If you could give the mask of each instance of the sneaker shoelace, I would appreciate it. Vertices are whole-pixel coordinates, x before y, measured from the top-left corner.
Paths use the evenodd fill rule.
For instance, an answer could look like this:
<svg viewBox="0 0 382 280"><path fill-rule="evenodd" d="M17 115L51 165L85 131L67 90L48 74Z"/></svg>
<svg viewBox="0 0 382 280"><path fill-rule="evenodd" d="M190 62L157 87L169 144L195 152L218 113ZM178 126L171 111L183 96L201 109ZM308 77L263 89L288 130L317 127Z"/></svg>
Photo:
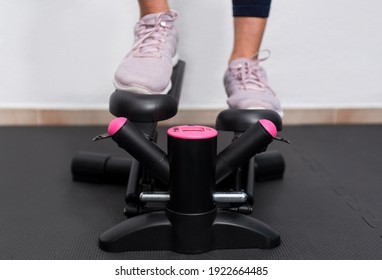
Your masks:
<svg viewBox="0 0 382 280"><path fill-rule="evenodd" d="M265 52L266 54L265 58L257 59L254 61L246 61L242 64L239 64L234 66L230 66L230 70L238 84L239 89L244 90L251 90L264 91L267 87L267 82L264 77L261 69L259 63L268 59L270 55L270 50L263 50L255 54L254 54L252 58L255 58L259 56L261 52Z"/></svg>
<svg viewBox="0 0 382 280"><path fill-rule="evenodd" d="M154 20L143 21L139 22L139 25L137 35L138 39L133 48L135 56L144 57L161 57L162 44L166 42L166 37L168 36L168 32L172 27L175 20L177 16L176 12L171 10L164 13L158 14Z"/></svg>

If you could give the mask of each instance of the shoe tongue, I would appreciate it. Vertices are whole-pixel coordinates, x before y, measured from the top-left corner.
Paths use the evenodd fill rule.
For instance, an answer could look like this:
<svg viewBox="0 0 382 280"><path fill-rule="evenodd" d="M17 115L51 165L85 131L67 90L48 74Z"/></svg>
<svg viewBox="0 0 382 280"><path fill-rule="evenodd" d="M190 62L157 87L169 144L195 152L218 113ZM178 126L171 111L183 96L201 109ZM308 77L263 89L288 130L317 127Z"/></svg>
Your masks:
<svg viewBox="0 0 382 280"><path fill-rule="evenodd" d="M140 21L145 23L155 25L157 14L149 14L147 15L146 15L140 19Z"/></svg>
<svg viewBox="0 0 382 280"><path fill-rule="evenodd" d="M157 21L158 13L154 14L149 14L142 17L140 21L141 21L147 24L152 25L156 25ZM162 21L165 20L171 20L174 18L171 16L172 15L165 12L160 15Z"/></svg>
<svg viewBox="0 0 382 280"><path fill-rule="evenodd" d="M263 84L263 74L262 69L259 64L257 60L248 59L248 58L241 57L234 60L229 64L229 69L233 72L237 79L243 83L245 89L251 90L252 89L257 90L263 87L260 83Z"/></svg>
<svg viewBox="0 0 382 280"><path fill-rule="evenodd" d="M154 55L156 58L160 49L159 45L161 41L157 38L161 36L161 34L156 32L157 28L161 26L169 26L174 20L175 15L171 12L164 12L162 13L149 14L141 18L141 19L137 24L135 28L136 32L138 32L138 37L143 38L141 39L139 48L137 48L137 52L143 55ZM161 23L164 22L164 24Z"/></svg>

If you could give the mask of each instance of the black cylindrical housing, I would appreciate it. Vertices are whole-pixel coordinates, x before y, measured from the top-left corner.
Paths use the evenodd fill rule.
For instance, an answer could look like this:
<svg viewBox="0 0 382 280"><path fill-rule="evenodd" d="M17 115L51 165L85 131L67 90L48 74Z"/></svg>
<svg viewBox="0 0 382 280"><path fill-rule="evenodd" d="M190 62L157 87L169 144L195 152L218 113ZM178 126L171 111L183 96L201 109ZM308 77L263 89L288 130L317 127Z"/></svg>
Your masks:
<svg viewBox="0 0 382 280"><path fill-rule="evenodd" d="M97 183L108 183L123 184L127 183L129 175L129 171L131 166L131 160L126 158L111 157L110 155L98 153L88 152L78 152L72 160L71 169L73 177L73 180L77 181Z"/></svg>
<svg viewBox="0 0 382 280"><path fill-rule="evenodd" d="M217 132L211 128L199 126L182 126L170 128L168 132L168 153L171 172L170 177L170 201L167 207L175 212L191 214L209 212L215 207L212 196L212 192L215 185L215 170L216 158ZM191 135L198 135L194 140ZM209 133L213 130L213 134Z"/></svg>
<svg viewBox="0 0 382 280"><path fill-rule="evenodd" d="M174 212L167 208L166 215L172 225L172 234L171 239L173 245L171 249L177 252L182 253L194 254L206 252L211 250L213 246L213 229L212 225L217 215L217 210L215 208L208 212L197 214L183 214L178 212Z"/></svg>
<svg viewBox="0 0 382 280"><path fill-rule="evenodd" d="M152 174L166 184L169 182L169 176L170 172L168 160L166 153L154 143L145 138L141 131L133 125L130 121L126 121L126 123L116 132L112 135L112 139L122 148L126 151L145 166Z"/></svg>
<svg viewBox="0 0 382 280"><path fill-rule="evenodd" d="M168 129L168 151L170 167L170 201L168 202L166 214L172 225L172 230L173 250L182 253L201 253L211 250L213 243L213 232L212 225L216 215L216 209L213 199L212 193L215 186L215 178L217 135L217 131L209 127L199 126L181 126Z"/></svg>
<svg viewBox="0 0 382 280"><path fill-rule="evenodd" d="M280 179L282 178L285 170L285 162L283 157L280 152L276 151L272 151L268 152L262 153L255 157L255 177L256 181L260 182L264 181Z"/></svg>
<svg viewBox="0 0 382 280"><path fill-rule="evenodd" d="M272 142L273 138L271 134L258 122L257 122L244 132L240 137L219 153L216 165L216 182L218 183L231 173L235 171L236 169L247 161L256 154L261 152Z"/></svg>

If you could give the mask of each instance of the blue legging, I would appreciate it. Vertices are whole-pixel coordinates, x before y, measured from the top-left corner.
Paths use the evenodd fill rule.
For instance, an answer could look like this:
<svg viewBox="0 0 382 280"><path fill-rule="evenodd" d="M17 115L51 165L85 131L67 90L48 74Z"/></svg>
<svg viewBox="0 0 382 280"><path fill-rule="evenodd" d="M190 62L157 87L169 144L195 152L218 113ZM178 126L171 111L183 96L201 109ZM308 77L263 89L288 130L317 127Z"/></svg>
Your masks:
<svg viewBox="0 0 382 280"><path fill-rule="evenodd" d="M236 17L254 17L267 18L269 15L270 8L271 4L271 0L232 0L233 12L233 16Z"/></svg>

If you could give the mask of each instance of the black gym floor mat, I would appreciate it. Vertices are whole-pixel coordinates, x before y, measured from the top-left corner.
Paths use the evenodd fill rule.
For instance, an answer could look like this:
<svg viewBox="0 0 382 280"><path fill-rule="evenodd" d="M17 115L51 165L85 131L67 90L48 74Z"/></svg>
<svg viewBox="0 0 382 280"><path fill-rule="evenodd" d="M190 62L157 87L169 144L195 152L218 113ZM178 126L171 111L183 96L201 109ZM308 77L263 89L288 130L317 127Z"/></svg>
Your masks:
<svg viewBox="0 0 382 280"><path fill-rule="evenodd" d="M125 187L72 182L70 170L71 159L78 150L100 152L120 156L126 155L113 141L91 142L92 137L105 131L105 127L0 127L0 259L382 259L382 125L365 126L285 126L282 135L290 140L293 144L272 143L269 149L281 151L287 164L285 177L281 180L257 184L253 215L268 224L280 233L282 242L279 247L269 250L252 249L240 250L217 250L198 255L185 255L167 251L156 251L113 253L103 252L97 247L98 235L126 218L123 214ZM231 133L221 133L218 145L223 146L230 141ZM162 128L160 132L160 144L164 145L166 131Z"/></svg>

